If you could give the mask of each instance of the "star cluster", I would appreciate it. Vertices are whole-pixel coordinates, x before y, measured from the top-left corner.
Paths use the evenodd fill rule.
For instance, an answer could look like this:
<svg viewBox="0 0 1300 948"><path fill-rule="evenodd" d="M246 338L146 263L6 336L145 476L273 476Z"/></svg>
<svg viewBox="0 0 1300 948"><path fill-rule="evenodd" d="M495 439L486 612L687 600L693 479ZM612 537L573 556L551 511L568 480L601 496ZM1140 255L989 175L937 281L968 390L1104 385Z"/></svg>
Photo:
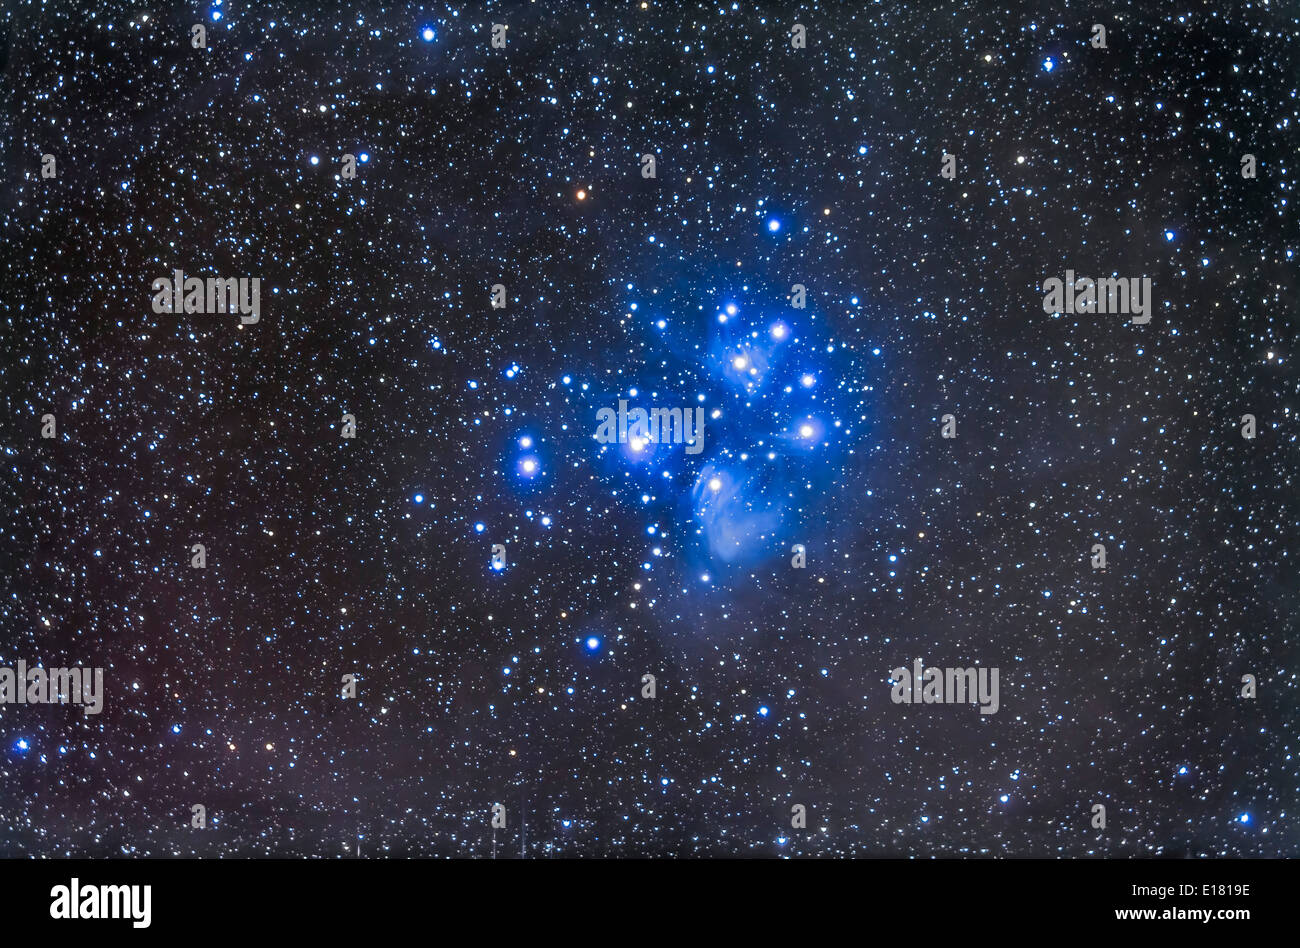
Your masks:
<svg viewBox="0 0 1300 948"><path fill-rule="evenodd" d="M125 11L15 3L4 68L3 354L0 358L0 662L104 667L104 711L0 704L0 840L7 855L630 855L1295 855L1297 843L1296 310L1297 10L1273 1L1222 9L1128 2L1104 13L1073 4L670 4L306 5L222 3ZM1001 669L1001 710L891 703L889 670L915 660ZM1043 312L1041 284L1065 271L1150 277L1153 319ZM173 272L261 278L261 319L151 312L149 282ZM596 414L621 403L703 413L702 448L641 438L600 442ZM1089 568L1093 544L1107 546L1108 569ZM1109 809L1106 831L1088 825L1094 803ZM1088 42L1095 18L1107 27L1107 48ZM1257 439L1239 434L1244 413L1260 419ZM191 805L207 807L208 828L191 828Z"/></svg>

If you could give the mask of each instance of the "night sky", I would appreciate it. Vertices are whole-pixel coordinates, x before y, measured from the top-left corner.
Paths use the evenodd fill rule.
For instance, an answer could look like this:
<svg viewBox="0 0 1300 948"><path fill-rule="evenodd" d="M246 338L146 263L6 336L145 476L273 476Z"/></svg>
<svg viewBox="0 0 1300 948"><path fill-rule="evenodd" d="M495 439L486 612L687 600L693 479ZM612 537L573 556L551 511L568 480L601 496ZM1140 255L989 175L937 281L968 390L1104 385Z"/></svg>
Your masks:
<svg viewBox="0 0 1300 948"><path fill-rule="evenodd" d="M745 856L1280 856L1299 851L1297 314L1298 6L1293 3L982 4L494 3L468 6L220 2L112 9L15 0L1 33L0 665L104 667L105 708L0 704L0 851L6 856ZM1000 668L1000 710L892 702L890 672L919 658L928 666ZM1066 273L1151 279L1153 318L1044 312L1042 283ZM152 280L185 276L261 279L261 317L152 311ZM597 442L597 412L632 406L704 409L704 446Z"/></svg>

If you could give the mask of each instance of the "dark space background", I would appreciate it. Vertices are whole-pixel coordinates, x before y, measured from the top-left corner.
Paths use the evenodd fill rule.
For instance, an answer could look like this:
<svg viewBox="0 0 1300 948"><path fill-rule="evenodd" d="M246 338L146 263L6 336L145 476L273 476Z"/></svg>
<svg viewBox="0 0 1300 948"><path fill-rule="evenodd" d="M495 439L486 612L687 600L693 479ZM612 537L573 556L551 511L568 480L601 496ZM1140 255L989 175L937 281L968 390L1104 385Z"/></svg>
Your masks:
<svg viewBox="0 0 1300 948"><path fill-rule="evenodd" d="M1300 157L1296 3L731 4L623 3L77 5L14 0L3 16L0 364L0 664L104 666L106 708L0 705L0 850L5 856L708 855L1276 856L1297 854L1297 439L1295 170ZM888 674L919 656L929 665L999 667L1001 709L892 704ZM1043 313L1041 281L1065 272L1152 278L1153 319ZM707 409L704 452L597 444L596 411L630 405ZM188 275L262 278L262 318L152 313L150 283L178 267ZM367 155L354 181L339 178L342 154ZM508 23L508 48L490 48L491 23ZM190 544L206 544L207 570L189 568ZM192 803L208 807L208 829L189 828ZM956 181L939 177L943 152L958 156ZM207 23L208 49L190 48L193 23ZM357 701L339 698L346 673L359 675ZM1107 571L1089 568L1095 542L1107 545ZM39 438L44 413L57 415L58 439ZM1243 673L1259 678L1257 699L1239 697ZM1094 21L1107 27L1107 50L1088 45ZM792 805L808 807L808 829L790 829ZM792 23L808 27L807 49L790 48ZM1108 828L1090 828L1092 804L1107 805ZM40 178L43 153L57 156L58 179ZM507 308L488 305L493 283L508 286ZM808 286L807 309L790 307L792 284ZM1258 417L1258 439L1241 438L1242 414ZM1257 155L1258 178L1241 178L1242 154ZM640 176L641 154L657 156L657 179ZM357 416L357 438L339 437L343 413ZM508 566L492 569L491 544L507 545ZM495 802L507 806L507 829L489 827ZM959 438L938 436L951 411Z"/></svg>

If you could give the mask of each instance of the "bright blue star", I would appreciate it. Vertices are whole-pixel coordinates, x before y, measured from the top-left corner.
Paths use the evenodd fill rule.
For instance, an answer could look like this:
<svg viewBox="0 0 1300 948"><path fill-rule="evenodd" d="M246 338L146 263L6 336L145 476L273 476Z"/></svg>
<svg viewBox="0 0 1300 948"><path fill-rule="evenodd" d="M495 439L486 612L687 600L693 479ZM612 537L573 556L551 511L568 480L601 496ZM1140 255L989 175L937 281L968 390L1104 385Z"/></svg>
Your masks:
<svg viewBox="0 0 1300 948"><path fill-rule="evenodd" d="M20 738L14 745L14 749L20 753L24 753L29 749L30 745L26 739Z"/></svg>
<svg viewBox="0 0 1300 948"><path fill-rule="evenodd" d="M1051 57L1049 57L1044 60L1043 67L1042 65L1043 70L1050 73L1054 68L1055 64Z"/></svg>
<svg viewBox="0 0 1300 948"><path fill-rule="evenodd" d="M430 27L425 27L423 30L421 35L425 42L432 42L436 36L434 29Z"/></svg>
<svg viewBox="0 0 1300 948"><path fill-rule="evenodd" d="M594 636L591 636L586 641L586 646L589 651L596 651L600 646L600 639Z"/></svg>
<svg viewBox="0 0 1300 948"><path fill-rule="evenodd" d="M780 230L781 225L780 221L774 218L768 221L768 230L775 233Z"/></svg>
<svg viewBox="0 0 1300 948"><path fill-rule="evenodd" d="M1249 823L1251 818L1249 813L1242 813L1239 818L1239 821L1244 824Z"/></svg>
<svg viewBox="0 0 1300 948"><path fill-rule="evenodd" d="M809 446L814 444L823 436L824 428L818 419L809 417L795 424L791 435L800 445Z"/></svg>
<svg viewBox="0 0 1300 948"><path fill-rule="evenodd" d="M421 493L415 494L413 499L416 504L422 504L424 500L424 497Z"/></svg>
<svg viewBox="0 0 1300 948"><path fill-rule="evenodd" d="M1167 242L1172 242L1175 238L1176 235L1174 231L1170 230L1166 230L1164 233L1165 238Z"/></svg>
<svg viewBox="0 0 1300 948"><path fill-rule="evenodd" d="M765 706L761 706L758 710L758 715L766 717L769 713L769 709Z"/></svg>

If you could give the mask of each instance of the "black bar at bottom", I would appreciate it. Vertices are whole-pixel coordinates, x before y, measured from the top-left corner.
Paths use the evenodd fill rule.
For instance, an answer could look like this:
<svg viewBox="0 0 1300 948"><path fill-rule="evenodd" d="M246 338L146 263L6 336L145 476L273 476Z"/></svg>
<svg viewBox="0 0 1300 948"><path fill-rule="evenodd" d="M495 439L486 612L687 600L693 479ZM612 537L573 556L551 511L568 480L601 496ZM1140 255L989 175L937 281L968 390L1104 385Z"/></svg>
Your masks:
<svg viewBox="0 0 1300 948"><path fill-rule="evenodd" d="M633 940L750 931L763 938L789 926L811 937L845 926L860 933L974 936L1138 929L1147 933L1171 925L1229 936L1260 921L1284 922L1283 898L1294 867L1285 860L1219 861L1126 861L708 860L551 860L463 861L343 859L330 861L0 860L5 926L11 936L30 928L89 934L114 930L128 937L189 934L327 935L370 938L389 930L436 928L447 937L479 930L499 937L516 928L522 934L625 935ZM86 919L83 914L115 914L121 917ZM149 885L146 928L144 894Z"/></svg>

